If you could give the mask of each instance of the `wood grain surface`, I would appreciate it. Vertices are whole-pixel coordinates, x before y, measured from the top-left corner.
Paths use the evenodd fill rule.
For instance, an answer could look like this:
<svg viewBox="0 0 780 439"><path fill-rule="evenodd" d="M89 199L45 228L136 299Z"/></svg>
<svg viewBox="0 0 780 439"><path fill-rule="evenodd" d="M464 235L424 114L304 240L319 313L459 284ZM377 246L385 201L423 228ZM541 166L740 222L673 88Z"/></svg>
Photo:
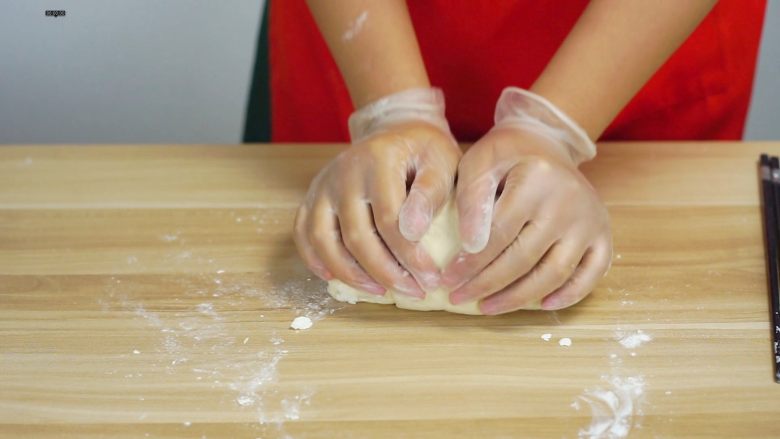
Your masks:
<svg viewBox="0 0 780 439"><path fill-rule="evenodd" d="M780 143L616 143L600 145L599 157L582 168L609 206L614 231L615 257L611 270L587 301L560 312L521 312L493 318L407 311L379 305L344 305L328 300L323 283L310 277L296 255L290 233L294 211L315 172L341 149L340 145L148 146L0 146L0 432L1 437L130 438L211 438L586 437L597 428L630 429L629 437L780 437L780 385L773 383L764 258L756 163L760 151L780 154ZM288 329L297 315L311 316L315 326L303 332ZM632 348L619 342L639 333L652 338ZM570 348L558 345L562 336L573 340Z"/></svg>

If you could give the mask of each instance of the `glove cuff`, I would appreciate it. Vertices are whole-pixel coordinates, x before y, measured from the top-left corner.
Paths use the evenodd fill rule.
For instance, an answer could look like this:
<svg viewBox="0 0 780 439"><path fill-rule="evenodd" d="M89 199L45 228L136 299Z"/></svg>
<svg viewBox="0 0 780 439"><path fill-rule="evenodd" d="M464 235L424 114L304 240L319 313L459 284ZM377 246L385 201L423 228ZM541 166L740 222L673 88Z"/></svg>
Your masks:
<svg viewBox="0 0 780 439"><path fill-rule="evenodd" d="M545 98L529 91L515 87L505 87L496 105L494 121L496 127L521 125L539 133L551 137L564 144L572 161L577 165L596 156L596 146L583 129L562 111Z"/></svg>
<svg viewBox="0 0 780 439"><path fill-rule="evenodd" d="M436 126L449 133L449 127L445 115L445 102L442 90L438 88L413 88L383 97L359 109L351 114L348 121L350 136L353 143L358 142L389 126L410 121L424 121Z"/></svg>

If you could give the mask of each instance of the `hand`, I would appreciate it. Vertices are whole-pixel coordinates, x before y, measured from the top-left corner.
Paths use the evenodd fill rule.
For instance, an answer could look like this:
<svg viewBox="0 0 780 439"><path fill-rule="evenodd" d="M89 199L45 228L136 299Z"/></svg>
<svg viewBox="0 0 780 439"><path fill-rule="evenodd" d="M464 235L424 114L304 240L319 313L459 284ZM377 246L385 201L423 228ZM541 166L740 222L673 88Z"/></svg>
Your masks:
<svg viewBox="0 0 780 439"><path fill-rule="evenodd" d="M432 290L439 284L439 269L418 241L427 229L435 213L449 197L461 152L448 130L424 120L396 123L377 131L342 152L319 173L312 182L307 195L296 216L294 235L297 248L306 264L316 275L325 280L336 278L356 288L379 295L390 289L410 296L424 297L424 290Z"/></svg>
<svg viewBox="0 0 780 439"><path fill-rule="evenodd" d="M608 213L593 188L577 168L567 146L542 131L522 125L508 125L495 127L467 151L459 164L456 196L464 251L443 271L442 280L445 286L456 289L449 295L453 304L481 299L480 310L486 314L499 314L536 306L541 300L541 308L551 310L567 307L584 298L607 271L612 257L612 247Z"/></svg>

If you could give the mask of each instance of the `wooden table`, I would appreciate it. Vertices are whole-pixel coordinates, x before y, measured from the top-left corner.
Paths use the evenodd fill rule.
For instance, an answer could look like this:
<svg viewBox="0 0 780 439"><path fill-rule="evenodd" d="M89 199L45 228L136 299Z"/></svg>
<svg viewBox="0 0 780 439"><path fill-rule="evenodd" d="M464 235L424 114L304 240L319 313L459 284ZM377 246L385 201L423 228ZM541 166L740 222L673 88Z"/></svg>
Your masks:
<svg viewBox="0 0 780 439"><path fill-rule="evenodd" d="M409 437L574 437L618 419L637 437L780 437L780 386L772 382L764 255L755 162L761 151L780 153L779 143L603 143L597 160L583 168L609 206L614 228L615 258L612 269L589 299L572 309L558 312L521 312L493 318L414 312L374 305L345 306L328 300L321 282L310 278L295 254L290 232L294 210L315 171L338 151L340 146L0 146L0 437L205 437L386 438ZM308 315L316 321L310 330L296 332L287 328L296 315ZM558 345L562 336L573 340L570 348Z"/></svg>

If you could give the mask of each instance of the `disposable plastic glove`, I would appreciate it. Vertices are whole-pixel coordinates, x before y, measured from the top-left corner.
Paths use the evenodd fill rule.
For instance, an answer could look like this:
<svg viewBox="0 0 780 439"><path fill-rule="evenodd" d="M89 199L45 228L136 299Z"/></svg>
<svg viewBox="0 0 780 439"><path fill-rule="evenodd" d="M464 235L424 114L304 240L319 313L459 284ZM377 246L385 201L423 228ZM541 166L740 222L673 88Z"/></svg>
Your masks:
<svg viewBox="0 0 780 439"><path fill-rule="evenodd" d="M449 296L454 304L481 299L480 310L486 314L498 314L526 308L558 309L572 305L586 296L609 268L612 255L612 242L608 213L596 192L577 167L581 162L595 157L595 146L582 129L544 98L518 88L506 88L497 103L494 127L467 151L459 164L456 196L464 251L445 268L442 275L443 285L454 289Z"/></svg>
<svg viewBox="0 0 780 439"><path fill-rule="evenodd" d="M390 289L415 297L424 297L424 291L436 289L440 279L439 269L418 241L426 231L434 215L450 196L458 162L462 154L450 131L444 115L444 99L441 90L424 88L407 90L381 99L355 112L348 121L353 145L338 155L312 181L307 196L297 212L294 235L298 251L309 268L323 280L338 279L356 288L379 295Z"/></svg>

